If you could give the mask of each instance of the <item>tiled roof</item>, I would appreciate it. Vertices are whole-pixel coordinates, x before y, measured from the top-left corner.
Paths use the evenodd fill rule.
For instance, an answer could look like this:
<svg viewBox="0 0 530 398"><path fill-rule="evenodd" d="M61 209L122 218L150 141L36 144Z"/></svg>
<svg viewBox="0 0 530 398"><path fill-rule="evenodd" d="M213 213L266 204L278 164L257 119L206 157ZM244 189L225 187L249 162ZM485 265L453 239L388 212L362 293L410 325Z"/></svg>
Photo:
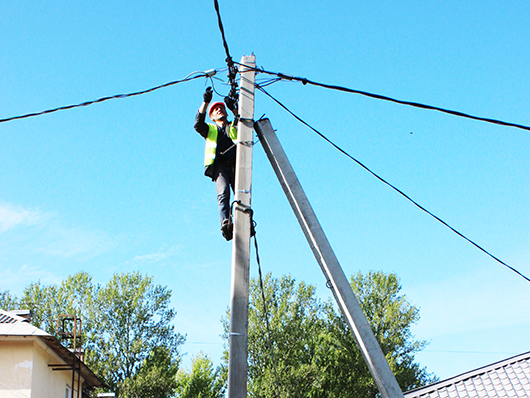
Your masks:
<svg viewBox="0 0 530 398"><path fill-rule="evenodd" d="M530 351L529 352L471 371L449 379L432 384L428 386L412 390L404 394L405 398L517 398L530 397Z"/></svg>
<svg viewBox="0 0 530 398"><path fill-rule="evenodd" d="M0 324L13 324L17 322L19 317L10 313L6 313L6 312L0 310Z"/></svg>
<svg viewBox="0 0 530 398"><path fill-rule="evenodd" d="M0 336L50 336L49 334L42 330L32 325L24 318L10 312L5 311L0 309Z"/></svg>

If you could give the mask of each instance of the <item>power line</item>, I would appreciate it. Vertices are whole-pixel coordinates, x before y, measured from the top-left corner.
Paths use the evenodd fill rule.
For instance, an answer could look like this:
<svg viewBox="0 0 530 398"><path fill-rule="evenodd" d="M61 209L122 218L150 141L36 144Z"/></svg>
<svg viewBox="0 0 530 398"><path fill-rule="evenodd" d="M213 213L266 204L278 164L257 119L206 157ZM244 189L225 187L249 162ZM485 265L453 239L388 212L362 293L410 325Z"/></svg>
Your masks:
<svg viewBox="0 0 530 398"><path fill-rule="evenodd" d="M222 36L223 44L227 57L227 61L232 58L231 57L229 51L228 45L226 39L223 25L220 13L219 5L217 0L214 0L214 6L217 14L219 27Z"/></svg>
<svg viewBox="0 0 530 398"><path fill-rule="evenodd" d="M228 44L226 40L224 29L220 13L219 5L218 0L214 0L214 5L218 19L218 23L222 38L224 48L227 56L226 60L228 68L228 73L227 75L231 89L228 96L237 104L237 93L238 85L235 79L238 71L234 63L229 51Z"/></svg>
<svg viewBox="0 0 530 398"><path fill-rule="evenodd" d="M254 68L255 72L260 72L276 76L282 80L295 81L300 81L304 85L308 84L330 89L361 95L377 99L414 107L446 113L451 115L470 119L504 126L517 128L530 131L530 127L523 125L490 118L481 117L472 115L462 112L443 108L416 102L402 100L378 94L368 92L335 85L331 85L312 81L306 78L296 77L277 72L268 71L261 68Z"/></svg>
<svg viewBox="0 0 530 398"><path fill-rule="evenodd" d="M270 351L274 374L275 380L276 389L277 397L281 398L278 376L275 357L274 356L274 345L273 347L271 328L270 330L269 316L266 299L261 266L260 261L257 239L254 225L255 223L253 219L251 219L251 223L254 233L254 239L258 269L260 287L262 298L263 309L264 313L265 323L267 331L267 337ZM251 214L253 217L253 212Z"/></svg>
<svg viewBox="0 0 530 398"><path fill-rule="evenodd" d="M94 104L103 102L114 99L125 98L146 94L160 89L199 78L203 77L210 78L218 71L216 69L208 72L194 72L183 79L166 83L149 89L131 93L114 95L101 98L96 100L83 102L79 104L63 106L39 112L32 113L1 119L0 118L0 123L16 120L39 116L52 113L59 111L64 110L87 106Z"/></svg>
<svg viewBox="0 0 530 398"><path fill-rule="evenodd" d="M478 249L499 263L508 268L526 280L530 282L530 278L524 275L520 272L495 256L467 237L458 231L443 220L422 206L402 191L381 177L344 150L338 146L325 136L294 113L278 100L271 95L263 88L257 85L256 87L283 108L300 122L308 127L339 151L345 155L382 182L397 192L417 207L437 220L456 234L470 243Z"/></svg>

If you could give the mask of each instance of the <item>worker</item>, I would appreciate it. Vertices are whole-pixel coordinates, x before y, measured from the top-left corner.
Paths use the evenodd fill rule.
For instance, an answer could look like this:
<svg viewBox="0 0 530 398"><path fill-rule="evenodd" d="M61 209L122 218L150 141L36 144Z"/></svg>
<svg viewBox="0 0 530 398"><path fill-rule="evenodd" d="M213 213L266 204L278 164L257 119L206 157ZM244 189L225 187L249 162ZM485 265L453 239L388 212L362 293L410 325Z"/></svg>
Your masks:
<svg viewBox="0 0 530 398"><path fill-rule="evenodd" d="M225 102L215 102L209 108L208 114L213 123L205 123L206 112L212 99L212 88L208 87L203 96L203 101L196 115L194 128L206 140L204 164L205 168L205 175L209 177L215 182L220 218L222 235L229 242L233 237L233 225L230 212L230 190L234 191L237 133L237 129L234 124L229 122L226 107L228 107L237 118L236 100L225 96Z"/></svg>

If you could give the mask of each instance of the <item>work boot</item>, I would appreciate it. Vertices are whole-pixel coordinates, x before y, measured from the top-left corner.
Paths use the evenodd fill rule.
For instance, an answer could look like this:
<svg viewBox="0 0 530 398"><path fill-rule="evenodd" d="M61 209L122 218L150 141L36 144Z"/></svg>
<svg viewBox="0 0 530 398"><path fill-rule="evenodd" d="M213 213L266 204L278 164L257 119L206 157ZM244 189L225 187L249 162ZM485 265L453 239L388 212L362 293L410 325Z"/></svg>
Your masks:
<svg viewBox="0 0 530 398"><path fill-rule="evenodd" d="M232 220L226 219L222 222L221 230L223 237L228 241L232 240L233 236L233 225L231 221Z"/></svg>

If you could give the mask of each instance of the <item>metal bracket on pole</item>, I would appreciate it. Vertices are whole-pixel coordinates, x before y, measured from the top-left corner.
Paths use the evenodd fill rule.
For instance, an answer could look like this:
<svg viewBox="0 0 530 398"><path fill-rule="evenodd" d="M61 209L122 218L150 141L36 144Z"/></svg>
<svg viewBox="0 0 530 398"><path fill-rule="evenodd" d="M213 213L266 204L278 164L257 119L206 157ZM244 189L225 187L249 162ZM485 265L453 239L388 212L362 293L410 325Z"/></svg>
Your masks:
<svg viewBox="0 0 530 398"><path fill-rule="evenodd" d="M403 398L403 394L359 304L315 214L268 119L262 119L255 123L255 128L262 145L273 168L300 224L308 242L323 272L326 279L359 347L370 372L383 398Z"/></svg>

